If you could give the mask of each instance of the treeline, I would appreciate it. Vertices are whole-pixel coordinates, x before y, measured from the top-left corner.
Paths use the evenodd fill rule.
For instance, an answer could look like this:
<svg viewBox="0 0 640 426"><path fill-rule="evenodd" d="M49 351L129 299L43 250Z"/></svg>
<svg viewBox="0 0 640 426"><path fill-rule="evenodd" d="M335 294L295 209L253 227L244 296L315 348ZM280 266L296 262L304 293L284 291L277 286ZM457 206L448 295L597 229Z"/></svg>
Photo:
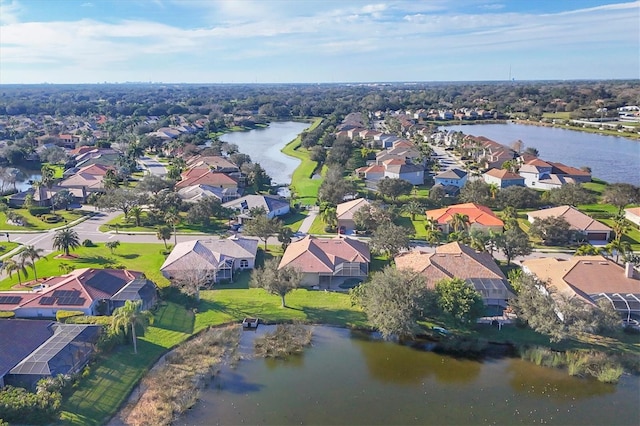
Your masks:
<svg viewBox="0 0 640 426"><path fill-rule="evenodd" d="M625 105L640 105L640 81L625 81L521 82L436 83L369 85L337 85L333 84L303 85L60 85L35 85L31 86L7 85L0 87L0 115L14 116L21 115L84 116L102 114L112 117L168 116L178 114L220 115L247 112L280 118L311 116L345 115L353 111L365 111L431 108L473 108L492 109L505 114L516 112L534 114L565 111L594 111L601 107L612 109Z"/></svg>

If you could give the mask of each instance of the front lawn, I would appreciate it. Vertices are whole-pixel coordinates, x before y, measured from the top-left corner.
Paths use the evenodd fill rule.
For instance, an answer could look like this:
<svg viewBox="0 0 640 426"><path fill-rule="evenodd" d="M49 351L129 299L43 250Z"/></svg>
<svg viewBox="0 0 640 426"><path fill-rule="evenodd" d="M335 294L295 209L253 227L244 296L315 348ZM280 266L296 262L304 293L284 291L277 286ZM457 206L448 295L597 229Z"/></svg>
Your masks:
<svg viewBox="0 0 640 426"><path fill-rule="evenodd" d="M129 221L125 220L124 214L118 216L106 223L100 226L99 231L104 232L114 231L121 232L139 232L156 233L158 226L165 225L164 223L151 225L146 223L146 214L143 213L141 220L141 226L136 226L135 221L130 217ZM188 224L186 221L186 213L181 213L182 220L180 224L176 225L176 231L179 233L197 233L210 234L227 232L229 219L217 219L211 220L211 224L206 227L200 224Z"/></svg>
<svg viewBox="0 0 640 426"><path fill-rule="evenodd" d="M107 268L121 265L131 270L144 272L147 277L161 287L169 285L168 280L161 275L160 268L166 257L160 252L164 250L164 244L123 243L111 253L101 242L94 247L81 247L71 252L72 255L79 256L75 259L58 259L54 258L61 252L54 252L36 262L36 268L39 278L57 276L65 272L60 264L65 264L75 268ZM18 283L17 275L0 280L0 290L8 290ZM28 280L33 279L33 272L32 268L27 268Z"/></svg>
<svg viewBox="0 0 640 426"><path fill-rule="evenodd" d="M19 209L10 209L10 211L19 215L23 218L24 226L19 226L7 224L7 217L6 212L0 212L0 229L12 231L16 230L27 231L32 231L47 230L64 226L65 222L69 223L84 216L90 215L93 213L82 210L55 210L56 215L60 216L60 221L53 223L48 223L35 216L32 216L27 209L21 208Z"/></svg>
<svg viewBox="0 0 640 426"><path fill-rule="evenodd" d="M8 253L20 245L19 243L11 242L3 242L1 243L0 244L0 257Z"/></svg>

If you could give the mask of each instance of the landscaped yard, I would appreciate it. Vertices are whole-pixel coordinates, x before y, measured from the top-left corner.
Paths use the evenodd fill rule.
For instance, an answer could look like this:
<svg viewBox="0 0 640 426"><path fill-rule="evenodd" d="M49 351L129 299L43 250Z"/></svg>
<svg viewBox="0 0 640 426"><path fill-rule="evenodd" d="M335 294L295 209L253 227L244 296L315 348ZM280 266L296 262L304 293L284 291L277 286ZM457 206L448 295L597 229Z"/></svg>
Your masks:
<svg viewBox="0 0 640 426"><path fill-rule="evenodd" d="M11 242L3 242L1 243L0 244L0 257L6 254L20 245L19 243Z"/></svg>
<svg viewBox="0 0 640 426"><path fill-rule="evenodd" d="M136 226L135 222L131 216L129 221L125 220L124 214L118 216L106 223L100 226L100 231L105 232L113 231L132 232L139 232L156 233L158 226L165 225L164 223L145 226L146 215L143 213L141 220L141 226ZM176 231L179 233L191 233L218 234L226 232L228 228L229 220L225 219L219 219L211 220L211 225L207 227L200 224L188 224L186 221L186 213L181 213L182 220L180 224L176 225Z"/></svg>
<svg viewBox="0 0 640 426"><path fill-rule="evenodd" d="M74 259L58 259L54 258L61 252L55 252L36 262L36 267L39 278L61 275L63 271L60 265L65 264L75 268L106 268L121 265L131 270L144 272L147 277L161 287L169 284L167 279L162 276L159 270L166 257L160 252L165 249L163 244L123 243L115 249L113 254L102 244L98 244L94 247L80 247L70 253L78 257ZM8 290L18 282L17 274L0 282L0 290ZM29 279L33 279L33 272L31 268L27 268Z"/></svg>
<svg viewBox="0 0 640 426"><path fill-rule="evenodd" d="M0 212L0 229L11 231L15 230L28 231L46 230L60 227L65 225L65 220L69 223L84 216L90 215L93 213L82 210L56 210L55 213L61 218L60 221L53 223L48 223L37 217L31 215L27 209L21 208L19 209L9 209L8 211L14 212L23 218L24 226L19 226L7 224L7 217L6 212Z"/></svg>

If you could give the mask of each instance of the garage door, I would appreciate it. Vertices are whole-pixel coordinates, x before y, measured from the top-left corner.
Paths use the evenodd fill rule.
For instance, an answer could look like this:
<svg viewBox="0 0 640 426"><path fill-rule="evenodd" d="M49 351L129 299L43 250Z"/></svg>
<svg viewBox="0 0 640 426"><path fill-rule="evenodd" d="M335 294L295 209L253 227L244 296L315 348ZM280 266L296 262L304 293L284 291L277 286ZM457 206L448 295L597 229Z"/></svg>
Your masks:
<svg viewBox="0 0 640 426"><path fill-rule="evenodd" d="M605 241L607 238L607 234L605 233L590 233L588 234L588 238L589 240L600 241Z"/></svg>

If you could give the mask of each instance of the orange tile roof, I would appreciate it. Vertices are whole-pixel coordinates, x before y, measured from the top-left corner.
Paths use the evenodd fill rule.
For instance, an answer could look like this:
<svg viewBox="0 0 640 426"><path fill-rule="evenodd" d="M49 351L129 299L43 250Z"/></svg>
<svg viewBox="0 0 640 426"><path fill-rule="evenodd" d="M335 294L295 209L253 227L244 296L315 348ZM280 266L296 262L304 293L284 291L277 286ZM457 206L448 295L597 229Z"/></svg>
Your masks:
<svg viewBox="0 0 640 426"><path fill-rule="evenodd" d="M475 223L486 226L504 226L504 222L495 215L488 207L471 203L465 203L438 209L426 211L426 216L430 219L436 219L441 225L449 222L454 214L459 213L468 216L470 225Z"/></svg>
<svg viewBox="0 0 640 426"><path fill-rule="evenodd" d="M498 178L502 180L513 180L515 179L520 180L524 179L523 177L519 175L508 170L492 168L484 174Z"/></svg>
<svg viewBox="0 0 640 426"><path fill-rule="evenodd" d="M292 266L297 268L306 273L332 273L337 265L344 262L365 263L370 263L370 253L368 245L361 241L346 237L340 236L332 238L319 238L308 235L301 240L291 243L287 248L280 262L279 267Z"/></svg>

